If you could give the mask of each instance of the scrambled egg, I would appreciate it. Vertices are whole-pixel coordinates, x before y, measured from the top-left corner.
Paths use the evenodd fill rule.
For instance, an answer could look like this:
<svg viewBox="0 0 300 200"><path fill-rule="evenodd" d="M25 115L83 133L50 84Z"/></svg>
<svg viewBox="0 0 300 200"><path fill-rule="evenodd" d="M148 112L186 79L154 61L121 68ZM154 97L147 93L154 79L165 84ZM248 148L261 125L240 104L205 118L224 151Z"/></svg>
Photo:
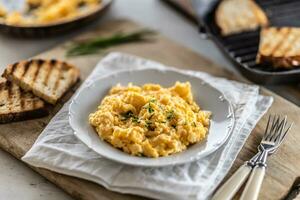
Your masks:
<svg viewBox="0 0 300 200"><path fill-rule="evenodd" d="M164 88L157 84L146 84L141 87L129 83L127 87L119 84L112 88L107 96L103 99L96 112L89 114L89 123L94 127L101 139L105 140L115 147L120 149L132 155L152 157L166 156L172 154L183 151L190 145L204 140L208 132L210 112L200 110L199 106L193 101L193 96L191 90L191 86L189 82L184 83L176 82L174 86L169 88Z"/></svg>
<svg viewBox="0 0 300 200"><path fill-rule="evenodd" d="M4 18L4 21L9 24L40 24L52 22L75 17L89 10L96 8L101 2L101 0L26 0L28 8L25 15L17 11L6 13L5 9L0 5L0 17Z"/></svg>

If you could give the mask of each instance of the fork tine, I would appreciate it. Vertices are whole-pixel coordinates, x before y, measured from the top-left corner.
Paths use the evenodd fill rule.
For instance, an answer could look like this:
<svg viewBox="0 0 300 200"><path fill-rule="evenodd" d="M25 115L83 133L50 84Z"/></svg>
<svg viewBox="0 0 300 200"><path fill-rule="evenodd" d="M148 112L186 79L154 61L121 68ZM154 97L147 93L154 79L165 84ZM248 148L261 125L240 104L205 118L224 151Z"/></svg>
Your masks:
<svg viewBox="0 0 300 200"><path fill-rule="evenodd" d="M262 141L271 142L275 143L275 145L279 145L283 140L290 128L291 128L292 124L286 129L285 128L287 125L287 116L282 117L279 115L269 115L268 121L267 124L264 135L262 139Z"/></svg>
<svg viewBox="0 0 300 200"><path fill-rule="evenodd" d="M276 130L278 126L280 118L280 116L278 115L274 115L272 122L272 124L269 132L265 139L269 141L272 140L273 137L276 132Z"/></svg>
<svg viewBox="0 0 300 200"><path fill-rule="evenodd" d="M293 125L293 123L291 123L287 129L283 132L284 133L280 135L282 135L277 143L277 145L280 145L284 139L288 132L291 128Z"/></svg>
<svg viewBox="0 0 300 200"><path fill-rule="evenodd" d="M268 134L269 124L270 126L271 116L273 115L269 115L267 124L263 138L263 140L265 140Z"/></svg>
<svg viewBox="0 0 300 200"><path fill-rule="evenodd" d="M273 135L272 141L275 141L278 136L281 135L283 128L284 130L285 124L285 117L281 118L283 117L279 116L279 121L275 130L274 137Z"/></svg>
<svg viewBox="0 0 300 200"><path fill-rule="evenodd" d="M269 132L266 138L266 140L270 140L274 132L274 130L276 127L278 123L278 117L280 116L277 115L273 115L272 122L272 124L269 130Z"/></svg>
<svg viewBox="0 0 300 200"><path fill-rule="evenodd" d="M274 115L272 126L272 128L276 128L275 127L279 120L279 115L275 114L277 115Z"/></svg>
<svg viewBox="0 0 300 200"><path fill-rule="evenodd" d="M287 116L285 116L283 120L282 119L276 130L276 134L275 134L273 139L272 137L272 141L274 141L276 143L278 140L283 134L283 130L284 130L287 123Z"/></svg>
<svg viewBox="0 0 300 200"><path fill-rule="evenodd" d="M276 132L278 126L279 120L279 115L276 115L274 118L274 120L272 126L273 124L270 134L269 138L268 136L268 141L271 141L273 137Z"/></svg>

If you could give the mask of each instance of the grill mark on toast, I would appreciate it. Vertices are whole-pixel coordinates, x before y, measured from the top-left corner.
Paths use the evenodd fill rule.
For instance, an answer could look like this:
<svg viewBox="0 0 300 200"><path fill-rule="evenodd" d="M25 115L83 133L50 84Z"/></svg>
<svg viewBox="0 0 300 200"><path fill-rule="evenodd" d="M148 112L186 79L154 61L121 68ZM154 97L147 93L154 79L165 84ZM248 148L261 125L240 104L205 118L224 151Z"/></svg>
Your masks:
<svg viewBox="0 0 300 200"><path fill-rule="evenodd" d="M10 103L7 101L7 94L5 91L7 91L8 87L7 86L7 81L6 81L4 82L3 82L0 84L1 92L4 97L2 98L6 99L6 101L1 105L6 105Z"/></svg>
<svg viewBox="0 0 300 200"><path fill-rule="evenodd" d="M10 97L11 93L11 82L9 81L6 82L6 87L8 91L8 94Z"/></svg>
<svg viewBox="0 0 300 200"><path fill-rule="evenodd" d="M38 66L41 66L45 61L46 60L38 59L36 61Z"/></svg>
<svg viewBox="0 0 300 200"><path fill-rule="evenodd" d="M24 70L22 75L21 78L21 80L24 76L25 78L26 73L27 73L29 68L31 65L33 61L31 60L30 60L26 62L24 66Z"/></svg>
<svg viewBox="0 0 300 200"><path fill-rule="evenodd" d="M293 44L300 40L298 36L299 35L295 33L295 35L296 35L290 43L290 46L289 44L287 49L286 47L284 54L282 55L285 57L287 57L289 52L293 49Z"/></svg>
<svg viewBox="0 0 300 200"><path fill-rule="evenodd" d="M0 91L1 91L6 89L6 81L0 84Z"/></svg>
<svg viewBox="0 0 300 200"><path fill-rule="evenodd" d="M288 57L288 53L293 49L292 44L296 42L299 38L295 37L293 39L286 49L284 49L283 57Z"/></svg>
<svg viewBox="0 0 300 200"><path fill-rule="evenodd" d="M54 59L51 59L50 61L50 65L56 65L58 61Z"/></svg>
<svg viewBox="0 0 300 200"><path fill-rule="evenodd" d="M20 106L21 110L23 110L25 102L24 101L24 92L19 86L20 100Z"/></svg>
<svg viewBox="0 0 300 200"><path fill-rule="evenodd" d="M44 62L44 60L38 59L37 61L36 59L37 69L34 74L32 78L32 85L31 83L32 87L35 83L35 81L39 73L41 66Z"/></svg>
<svg viewBox="0 0 300 200"><path fill-rule="evenodd" d="M7 94L8 109L10 112L11 108L12 105L11 104L12 90L12 86L11 82L7 81L6 83L8 94L7 92L8 96Z"/></svg>
<svg viewBox="0 0 300 200"><path fill-rule="evenodd" d="M58 75L56 80L55 81L54 87L53 90L56 91L59 86L61 77L63 72L62 70L63 70L61 66L58 65L57 68L58 66Z"/></svg>
<svg viewBox="0 0 300 200"><path fill-rule="evenodd" d="M5 97L4 95L6 95L6 91L5 93L6 87L6 82L2 82L0 85L0 94L4 96L3 99L8 99L6 98ZM1 102L1 106L3 106L7 104L7 101L3 101L5 102Z"/></svg>
<svg viewBox="0 0 300 200"><path fill-rule="evenodd" d="M258 55L258 59L260 55L266 56L256 61L259 63L263 63L268 62L272 64L274 68L292 68L296 66L299 66L300 62L300 56L297 56L300 52L297 47L297 43L298 45L300 41L299 37L300 35L300 28L282 27L273 27L271 28L265 29L265 34L261 34L263 37L260 39L268 38L264 40L260 43L260 47L264 46L265 48L268 43L273 43L273 48L269 49L274 51L267 55L268 54L263 55L261 48L260 49Z"/></svg>
<svg viewBox="0 0 300 200"><path fill-rule="evenodd" d="M32 109L34 110L36 107L36 100L35 98L32 102Z"/></svg>
<svg viewBox="0 0 300 200"><path fill-rule="evenodd" d="M72 83L77 80L78 74L75 67L65 62L54 59L50 60L36 59L30 59L32 60L27 60L16 63L7 68L7 71L4 77L15 79L16 78L21 84L25 82L27 85L27 89L31 91L35 89L43 94L40 95L45 94L49 102L56 101L55 99L60 98L63 93L65 93L68 88L70 88ZM19 87L13 87L9 95L8 102L13 100L18 102L18 108L24 109L29 107L30 109L42 106L40 99L36 99L32 101L30 94L27 99L27 92L21 88L19 92ZM43 91L44 87L47 87L47 90ZM12 110L14 105L10 105ZM8 93L6 90L5 92L6 96ZM14 98L16 94L18 99ZM27 101L30 99L30 102ZM61 91L57 91L61 89ZM1 84L0 87L1 90Z"/></svg>
<svg viewBox="0 0 300 200"><path fill-rule="evenodd" d="M50 76L52 72L52 70L56 64L58 62L55 60L51 60L50 63L50 65L48 73L47 72L45 78L43 82L44 85L48 85L48 81Z"/></svg>
<svg viewBox="0 0 300 200"><path fill-rule="evenodd" d="M265 28L267 29L263 29L260 34L259 52L260 53L262 54L260 55L270 55L268 51L267 50L267 53L265 49L269 49L270 48L270 44L269 42L265 42L265 38L264 37L266 36L266 32L269 31L273 30L270 28Z"/></svg>
<svg viewBox="0 0 300 200"><path fill-rule="evenodd" d="M9 73L13 74L19 64L19 62L17 62L13 64L11 70L11 72Z"/></svg>
<svg viewBox="0 0 300 200"><path fill-rule="evenodd" d="M280 43L280 44L277 49L273 52L273 56L276 57L284 57L288 56L288 52L293 49L293 43L297 41L298 39L298 37L294 35L298 35L295 33L294 33L292 29L288 29L290 30L288 34L286 36L284 41ZM294 37L291 39L290 41L290 37Z"/></svg>
<svg viewBox="0 0 300 200"><path fill-rule="evenodd" d="M285 40L287 35L289 34L291 30L289 28L282 36L281 40L279 40L272 50L271 49L270 55L274 55L275 51L280 47ZM283 30L279 28L278 27L277 32L281 33L280 32L280 30Z"/></svg>
<svg viewBox="0 0 300 200"><path fill-rule="evenodd" d="M1 95L4 101L1 102L1 106L5 106L1 111L1 116L0 123L7 123L15 121L25 120L33 118L41 117L47 114L46 108L44 102L30 93L26 92L17 85L16 84L5 79L0 81L0 89ZM21 65L24 63L20 63L20 67Z"/></svg>

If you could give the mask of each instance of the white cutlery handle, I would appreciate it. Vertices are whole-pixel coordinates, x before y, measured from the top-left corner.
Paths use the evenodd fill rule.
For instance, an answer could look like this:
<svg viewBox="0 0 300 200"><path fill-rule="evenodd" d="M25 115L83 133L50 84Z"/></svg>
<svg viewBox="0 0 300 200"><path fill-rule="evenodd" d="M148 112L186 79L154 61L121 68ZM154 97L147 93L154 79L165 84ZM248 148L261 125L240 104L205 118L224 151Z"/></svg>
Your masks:
<svg viewBox="0 0 300 200"><path fill-rule="evenodd" d="M222 185L213 197L212 200L231 200L236 193L247 178L250 173L252 169L252 167L246 164L244 164Z"/></svg>
<svg viewBox="0 0 300 200"><path fill-rule="evenodd" d="M264 178L265 172L265 166L255 166L246 185L241 197L240 200L256 200L258 197L261 186Z"/></svg>

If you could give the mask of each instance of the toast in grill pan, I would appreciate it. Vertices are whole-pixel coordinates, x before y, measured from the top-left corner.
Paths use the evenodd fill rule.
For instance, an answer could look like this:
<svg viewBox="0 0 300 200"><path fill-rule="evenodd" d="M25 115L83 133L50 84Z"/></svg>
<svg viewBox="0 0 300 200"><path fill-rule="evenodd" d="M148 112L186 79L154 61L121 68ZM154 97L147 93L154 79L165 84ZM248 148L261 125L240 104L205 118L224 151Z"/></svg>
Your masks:
<svg viewBox="0 0 300 200"><path fill-rule="evenodd" d="M25 120L44 116L48 114L48 112L43 101L29 92L27 92L22 89L14 83L11 82L1 77L0 82L0 123L7 123L15 121Z"/></svg>
<svg viewBox="0 0 300 200"><path fill-rule="evenodd" d="M261 26L265 26L268 25L268 20L266 15L262 9L252 0L223 0L219 5L216 11L215 19L218 26L221 30L221 35L225 36L246 31L254 30Z"/></svg>
<svg viewBox="0 0 300 200"><path fill-rule="evenodd" d="M49 103L54 104L66 93L68 89L76 83L79 78L79 70L75 67L67 63L56 60L51 60L33 59L31 60L21 61L7 67L3 75L4 77L20 86L23 90L30 91L37 96Z"/></svg>
<svg viewBox="0 0 300 200"><path fill-rule="evenodd" d="M290 69L295 67L299 67L300 63L300 28L284 27L279 28L277 27L269 27L261 30L260 38L259 49L256 60L257 63L262 64L268 64L276 68L281 68Z"/></svg>

